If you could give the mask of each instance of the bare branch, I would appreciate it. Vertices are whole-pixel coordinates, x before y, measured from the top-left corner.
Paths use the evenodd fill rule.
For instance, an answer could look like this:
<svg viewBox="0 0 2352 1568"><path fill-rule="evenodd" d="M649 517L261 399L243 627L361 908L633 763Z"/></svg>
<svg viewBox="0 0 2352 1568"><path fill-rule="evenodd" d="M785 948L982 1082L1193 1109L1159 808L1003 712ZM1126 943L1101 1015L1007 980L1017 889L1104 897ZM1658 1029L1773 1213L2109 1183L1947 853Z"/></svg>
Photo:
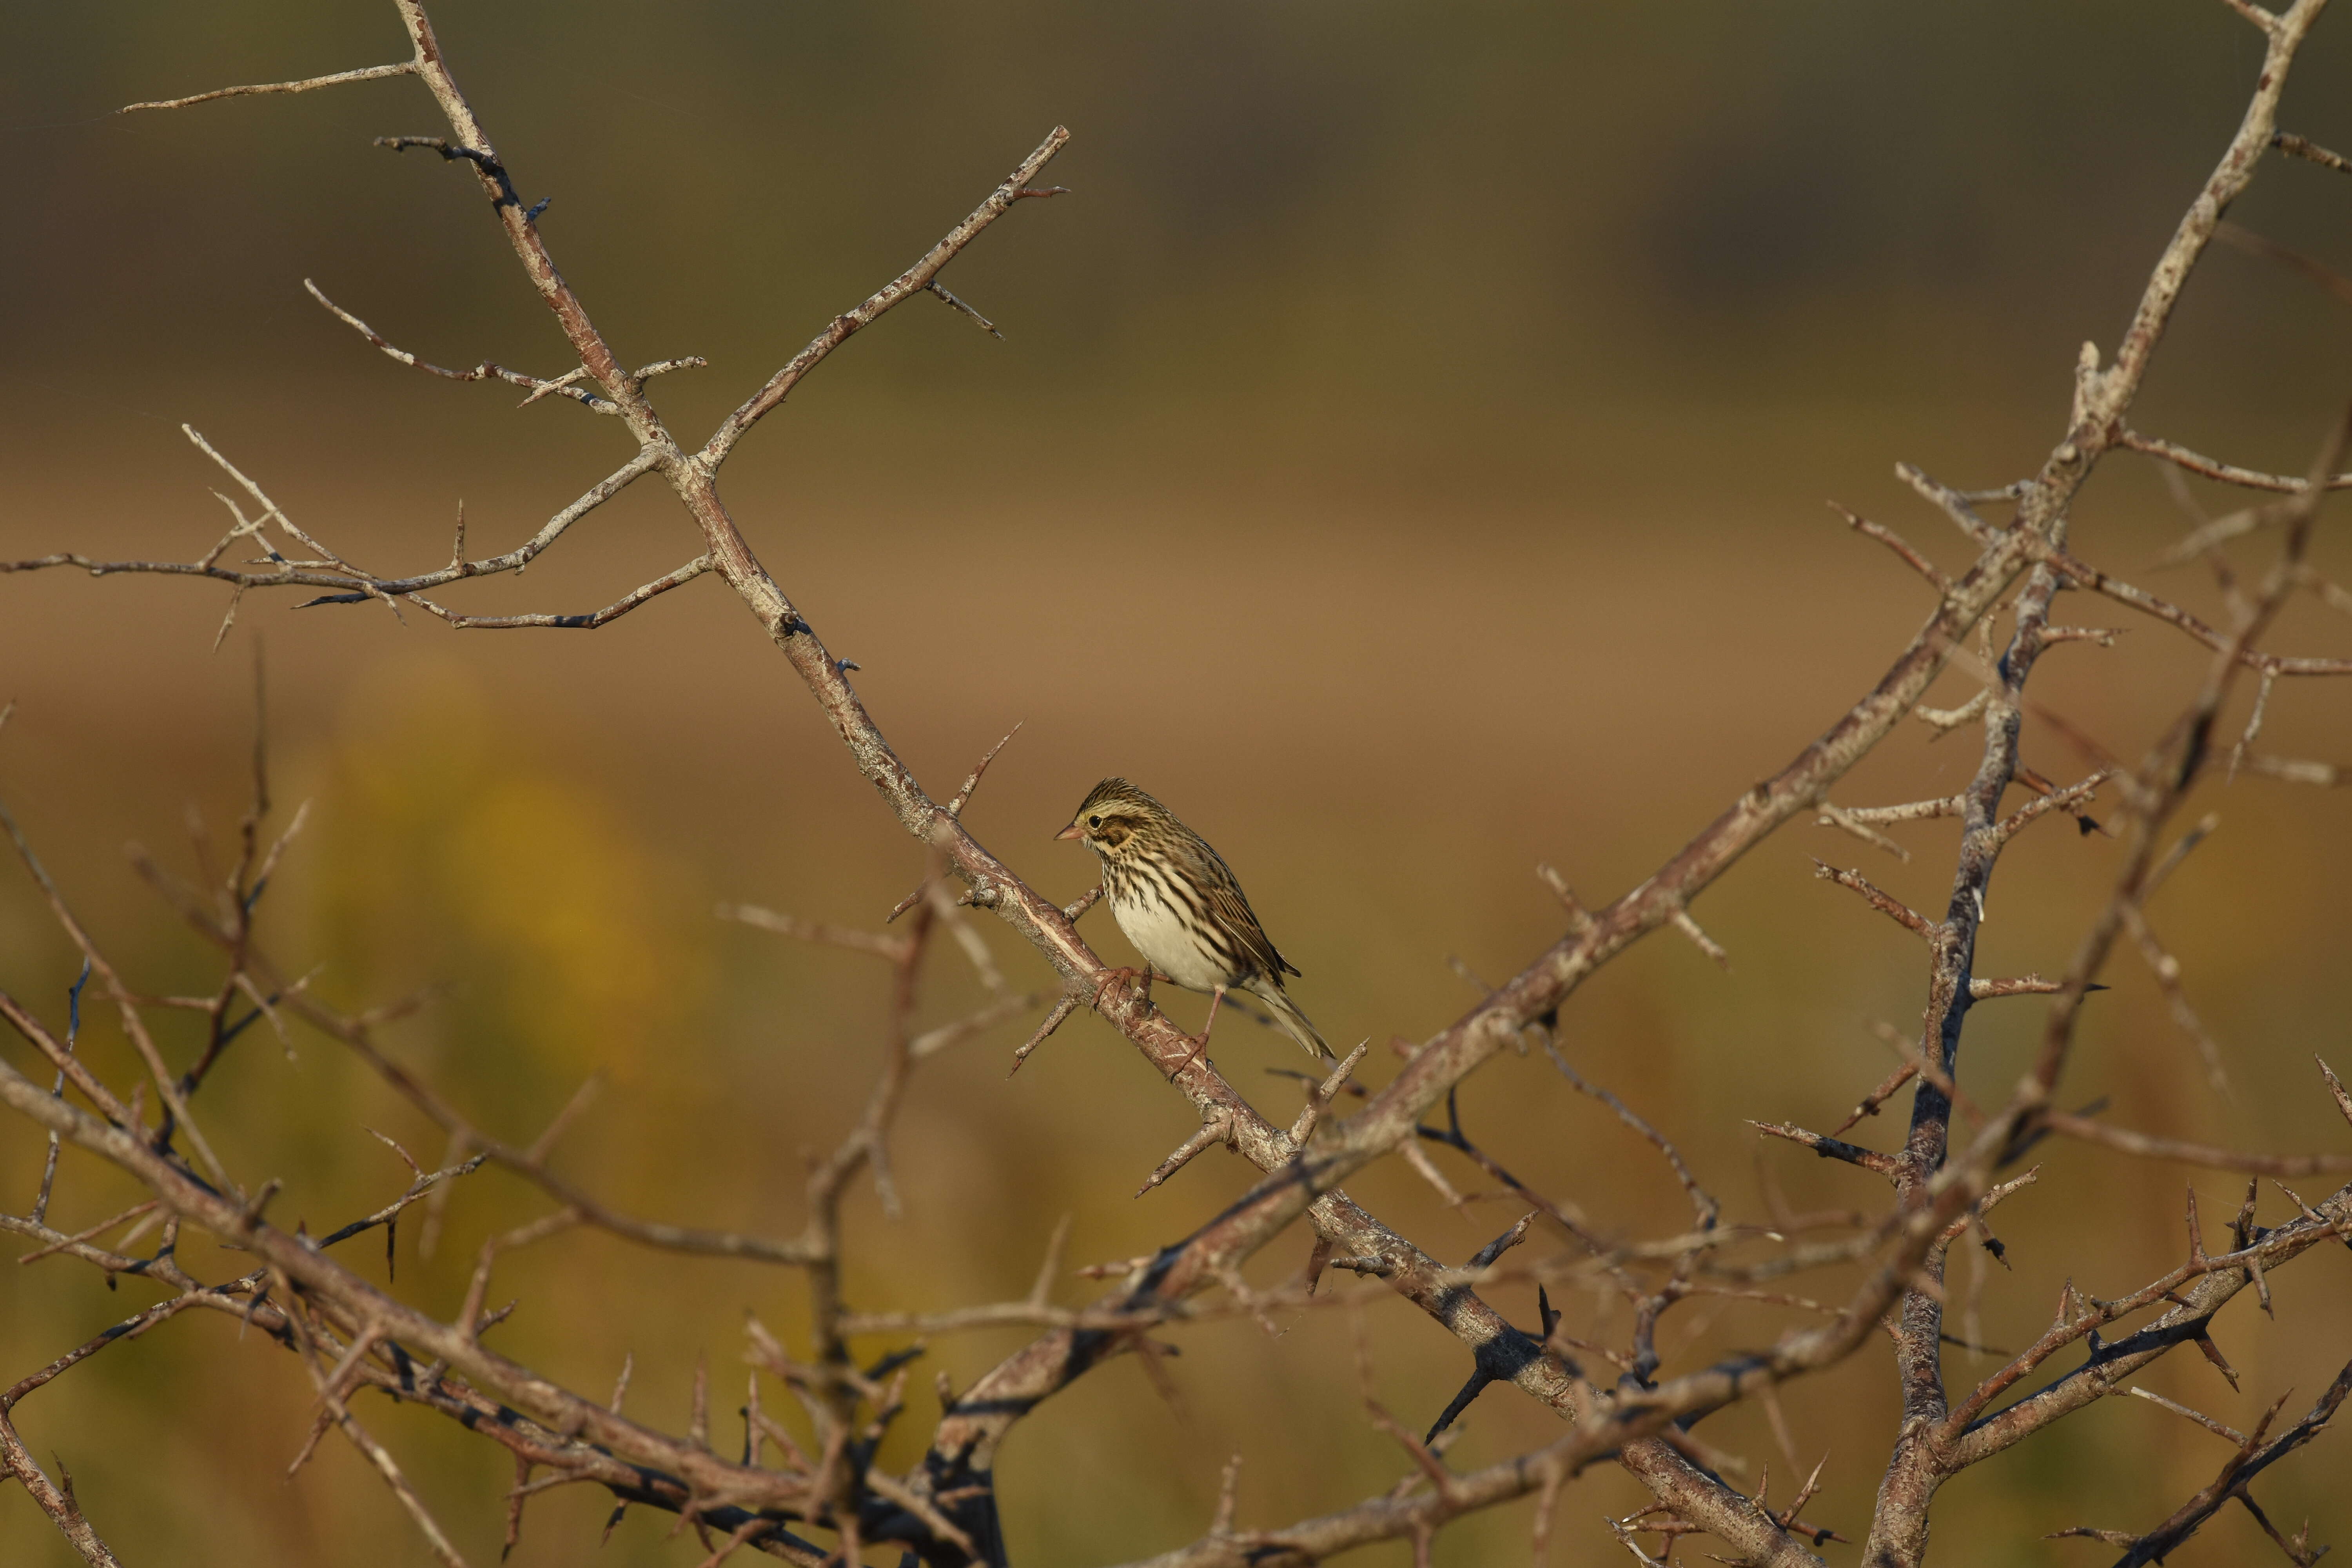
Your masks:
<svg viewBox="0 0 2352 1568"><path fill-rule="evenodd" d="M74 1497L70 1478L60 1467L61 1485L53 1483L43 1473L10 1422L5 1409L0 1409L0 1469L17 1479L83 1559L95 1568L119 1568L118 1562L81 1511Z"/></svg>
<svg viewBox="0 0 2352 1568"><path fill-rule="evenodd" d="M198 562L103 561L72 551L0 563L0 574L73 565L96 576L144 574L204 577L245 588L287 585L325 588L356 595L327 602L355 602L405 597L462 579L519 570L556 542L572 524L611 499L656 466L663 455L658 448L646 448L551 519L530 541L503 555L475 561L456 558L444 569L403 578L373 578L317 547L329 559L326 565L308 567L278 558L268 570L243 571L216 563L219 549ZM257 526L276 510L272 508L251 526Z"/></svg>
<svg viewBox="0 0 2352 1568"><path fill-rule="evenodd" d="M1881 825L1960 816L1964 814L1966 803L1963 796L1953 796L1882 807L1843 808L1842 814L1863 825ZM1978 717L1990 695L1981 689L1971 701L1970 710L1953 721L1951 728ZM1923 713L1934 710L1921 710Z"/></svg>
<svg viewBox="0 0 2352 1568"><path fill-rule="evenodd" d="M1043 999L1035 994L1002 995L973 1013L912 1037L908 1047L909 1058L919 1061L952 1047L1038 1006Z"/></svg>
<svg viewBox="0 0 2352 1568"><path fill-rule="evenodd" d="M1157 1167L1134 1194L1139 1197L1165 1182L1206 1149L1229 1141L1233 1132L1230 1117L1215 1116L1206 1121Z"/></svg>
<svg viewBox="0 0 2352 1568"><path fill-rule="evenodd" d="M1916 716L1937 731L1937 738L1979 718L1990 704L1991 694L1989 689L1979 689L1959 707L1948 710L1922 706L1916 710ZM1923 816L1959 815L1957 807L1950 812L1927 811ZM1922 803L1930 805L1937 803Z"/></svg>
<svg viewBox="0 0 2352 1568"><path fill-rule="evenodd" d="M2288 782L2310 784L2325 788L2333 787L2352 780L2352 768L2309 761L2255 754L2246 757L2245 766L2250 771Z"/></svg>
<svg viewBox="0 0 2352 1568"><path fill-rule="evenodd" d="M2118 1298L2091 1301L2063 1314L2041 1338L1955 1405L1937 1441L1946 1453L1947 1474L1975 1464L2111 1393L2145 1366L2185 1342L2210 1346L2204 1332L2213 1315L2234 1295L2252 1285L2255 1262L2273 1269L2315 1246L2352 1233L2352 1187L2347 1187L2320 1205L2315 1214L2271 1229L2240 1251L2208 1258L2200 1247L2190 1260L2147 1285ZM1990 1415L1984 1414L2003 1394L2065 1348L2118 1320L2159 1303L2166 1307L2154 1321L2118 1341L2101 1342L2099 1354L2040 1391Z"/></svg>
<svg viewBox="0 0 2352 1568"><path fill-rule="evenodd" d="M2141 910L2137 905L2125 911L2125 924L2158 984L2175 1023L2197 1048L2210 1087L2218 1093L2227 1094L2229 1084L2218 1044L2188 1003L2180 980L2180 966L2178 960L2159 942Z"/></svg>
<svg viewBox="0 0 2352 1568"><path fill-rule="evenodd" d="M193 1118L184 1095L165 1065L128 988L74 915L5 805L0 805L0 823L58 922L80 951L87 967L105 984L116 1005L118 1017L145 1066L176 1127L184 1131L215 1188L231 1194L240 1192ZM43 1047L57 1067L88 1095L96 1083L76 1059L47 1042L46 1032L27 1032L27 1037ZM90 1098L118 1121L126 1119L111 1096L101 1092ZM22 1031L26 1031L26 1019L16 1013L12 1003L0 999L0 1013Z"/></svg>
<svg viewBox="0 0 2352 1568"><path fill-rule="evenodd" d="M958 818L978 786L989 766L1023 726L1017 723L983 755L946 808L947 816Z"/></svg>
<svg viewBox="0 0 2352 1568"><path fill-rule="evenodd" d="M574 372L552 381L515 371L486 360L467 371L452 370L431 363L392 343L362 321L333 302L310 279L303 279L303 287L318 303L395 362L435 376L459 382L499 380L530 389L531 395L523 405L552 394L572 398L595 413L615 416L621 412L616 405L572 384L583 372ZM678 367L681 362L670 362L640 374L639 377ZM412 143L431 139L400 138L388 140Z"/></svg>
<svg viewBox="0 0 2352 1568"><path fill-rule="evenodd" d="M810 921L752 905L721 903L716 910L719 919L733 921L802 941L870 953L894 963L903 963L912 946L908 938Z"/></svg>
<svg viewBox="0 0 2352 1568"><path fill-rule="evenodd" d="M2055 1134L2107 1147L2137 1157L2163 1160L2221 1170L2275 1176L2289 1176L2352 1171L2352 1155L2324 1154L2274 1155L2227 1150L2114 1127L2085 1117L2051 1110L2040 1116L2037 1123Z"/></svg>
<svg viewBox="0 0 2352 1568"><path fill-rule="evenodd" d="M1962 493L1932 479L1916 466L1906 462L1896 464L1896 476L1941 510L1980 549L1991 544L1996 531L1973 509Z"/></svg>
<svg viewBox="0 0 2352 1568"><path fill-rule="evenodd" d="M704 555L637 588L603 609L584 614L530 614L509 616L475 616L456 614L416 595L406 595L457 629L563 628L597 629L644 605L648 601L709 572L713 565L709 556ZM310 602L313 604L340 602L335 595Z"/></svg>
<svg viewBox="0 0 2352 1568"><path fill-rule="evenodd" d="M1079 1005L1080 999L1076 994L1066 992L1060 996L1034 1033L1014 1054L1013 1064L1007 1076L1017 1073L1033 1051L1055 1032L1066 1018Z"/></svg>
<svg viewBox="0 0 2352 1568"><path fill-rule="evenodd" d="M2352 674L2352 660L2271 655L2248 647L2233 647L2233 640L2190 613L2058 551L2050 553L2049 562L2075 584L2100 593L2176 626L2215 651L2231 650L2235 662L2259 672L2294 677L2319 677Z"/></svg>
<svg viewBox="0 0 2352 1568"><path fill-rule="evenodd" d="M1852 813L1825 801L1820 804L1817 824L1836 826L1855 837L1892 854L1899 860L1907 863L1910 858L1909 851L1894 839L1878 832Z"/></svg>
<svg viewBox="0 0 2352 1568"><path fill-rule="evenodd" d="M1844 1161L1891 1179L1901 1163L1896 1157L1801 1129L1792 1124L1752 1121L1748 1123L1766 1135L1784 1139L1810 1148L1821 1157Z"/></svg>
<svg viewBox="0 0 2352 1568"><path fill-rule="evenodd" d="M1310 1079L1307 1100L1287 1135L1293 1146L1303 1151L1313 1135L1322 1115L1340 1092L1350 1087L1349 1080L1369 1049L1369 1041L1361 1043L1336 1064L1319 1083Z"/></svg>
<svg viewBox="0 0 2352 1568"><path fill-rule="evenodd" d="M1940 928L1875 886L1857 872L1840 870L1815 859L1815 878L1832 881L1858 894L1872 907L1918 936L1933 941Z"/></svg>
<svg viewBox="0 0 2352 1568"><path fill-rule="evenodd" d="M985 201L905 272L856 307L839 316L723 423L703 449L700 459L712 467L724 460L742 434L786 398L796 384L843 342L912 294L927 289L942 268L968 244L1030 191L1029 184L1069 140L1067 130L1057 126Z"/></svg>
<svg viewBox="0 0 2352 1568"><path fill-rule="evenodd" d="M1568 1062L1553 1042L1546 1038L1546 1051L1556 1069L1580 1092L1606 1105L1621 1122L1655 1147L1666 1161L1692 1205L1700 1230L1713 1230L1720 1215L1721 1205L1698 1182L1676 1147L1612 1092L1583 1078ZM1458 1141L1460 1132L1458 1119L1454 1119L1453 1130ZM1454 1107L1449 1100L1449 1117Z"/></svg>
<svg viewBox="0 0 2352 1568"><path fill-rule="evenodd" d="M2336 1410L2352 1392L2352 1363L2347 1363L2307 1415L2270 1444L2262 1446L2261 1437L2284 1401L2284 1395L2225 1465L2218 1478L2148 1535L2128 1541L2125 1555L2117 1561L2117 1568L2127 1568L2164 1560L2234 1497L2254 1509L2244 1489L2255 1475L2326 1430ZM2300 1563L2316 1562L2316 1553L2296 1557Z"/></svg>
<svg viewBox="0 0 2352 1568"><path fill-rule="evenodd" d="M1967 990L1972 1001L2020 995L2043 995L2059 994L2067 989L2063 980L2049 980L2038 975L2031 974L2018 977L1970 978ZM2095 986L2090 989L2104 990L2105 986Z"/></svg>
<svg viewBox="0 0 2352 1568"><path fill-rule="evenodd" d="M2081 803L2095 798L2098 789L2120 770L2113 767L2102 767L2082 781L2063 789L2047 790L1997 824L1993 830L1997 839L2004 844L2036 819L2053 811L2064 811L2076 816L2080 821L2090 823L2077 809Z"/></svg>
<svg viewBox="0 0 2352 1568"><path fill-rule="evenodd" d="M2200 1413L2135 1384L2127 1390L2129 1394L2144 1399L2179 1415L2235 1444L2243 1445L2246 1440L2243 1434Z"/></svg>
<svg viewBox="0 0 2352 1568"><path fill-rule="evenodd" d="M1538 864L1536 868L1538 879L1544 881L1569 914L1572 927L1579 935L1584 933L1592 924L1593 917L1580 900L1560 872L1549 864Z"/></svg>
<svg viewBox="0 0 2352 1568"><path fill-rule="evenodd" d="M381 1476L425 1538L435 1556L448 1568L466 1568L464 1561L406 1479L396 1461L352 1415L339 1384L341 1368L334 1373L324 1372L302 1326L300 1313L289 1313L286 1320L303 1342L304 1358L328 1414ZM365 1334L352 1345L348 1363L354 1366L373 1341L373 1336Z"/></svg>
<svg viewBox="0 0 2352 1568"><path fill-rule="evenodd" d="M2283 132L2273 135L2273 145L2282 152L2343 173L2352 173L2352 161L2316 144L2301 136Z"/></svg>
<svg viewBox="0 0 2352 1568"><path fill-rule="evenodd" d="M2275 493L2295 493L2304 489L2305 481L2299 478L2264 473L2208 458L2177 443L2127 430L2119 435L2118 446L2159 458L2187 471L2223 483ZM2223 521L2231 523L2228 531L2201 539L2194 548L2185 543L2169 549L2162 559L2171 561L2189 559L2204 548L2252 529L2252 513L2240 512ZM2330 490L2352 488L2352 474L2338 474L2329 477L2326 487Z"/></svg>
<svg viewBox="0 0 2352 1568"><path fill-rule="evenodd" d="M1847 1131L1867 1117L1876 1115L1884 1102L1918 1074L1918 1062L1915 1057L1905 1061L1857 1104L1847 1119L1832 1131L1832 1135Z"/></svg>
<svg viewBox="0 0 2352 1568"><path fill-rule="evenodd" d="M1705 954L1720 967L1728 968L1729 962L1727 951L1706 932L1686 910L1678 909L1669 916L1669 922L1677 932L1685 936Z"/></svg>
<svg viewBox="0 0 2352 1568"><path fill-rule="evenodd" d="M1004 334L975 309L947 289L934 279L925 287L958 311L967 316L998 340L1003 342ZM1015 195L1028 195L1025 191Z"/></svg>
<svg viewBox="0 0 2352 1568"><path fill-rule="evenodd" d="M1950 592L1951 580L1938 568L1891 530L1862 517L1832 500L1828 504L1856 531L1883 543L1927 581L1939 595Z"/></svg>
<svg viewBox="0 0 2352 1568"><path fill-rule="evenodd" d="M415 58L405 61L291 81L224 88L173 100L143 101L127 105L114 112L121 115L143 110L176 109L218 99L250 95L299 93L345 83L415 74L420 67Z"/></svg>

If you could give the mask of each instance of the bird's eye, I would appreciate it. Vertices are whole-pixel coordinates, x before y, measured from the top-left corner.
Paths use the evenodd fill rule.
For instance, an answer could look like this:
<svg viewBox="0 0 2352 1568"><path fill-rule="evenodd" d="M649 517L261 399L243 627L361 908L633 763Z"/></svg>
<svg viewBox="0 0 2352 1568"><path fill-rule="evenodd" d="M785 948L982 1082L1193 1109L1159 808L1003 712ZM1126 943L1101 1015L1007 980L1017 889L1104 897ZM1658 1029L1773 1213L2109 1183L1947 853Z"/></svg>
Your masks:
<svg viewBox="0 0 2352 1568"><path fill-rule="evenodd" d="M1089 816L1088 821L1089 826L1099 828L1102 824L1102 818L1098 815Z"/></svg>

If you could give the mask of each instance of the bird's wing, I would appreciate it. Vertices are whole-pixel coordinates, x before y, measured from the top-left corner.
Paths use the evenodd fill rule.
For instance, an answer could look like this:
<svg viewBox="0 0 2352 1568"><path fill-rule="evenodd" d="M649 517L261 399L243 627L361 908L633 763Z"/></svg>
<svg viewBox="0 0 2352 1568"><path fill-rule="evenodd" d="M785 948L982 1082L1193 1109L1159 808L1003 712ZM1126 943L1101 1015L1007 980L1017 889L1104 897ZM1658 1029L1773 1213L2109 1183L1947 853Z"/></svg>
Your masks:
<svg viewBox="0 0 2352 1568"><path fill-rule="evenodd" d="M1209 914L1257 971L1277 979L1283 973L1298 973L1280 954L1264 931L1235 877L1212 846L1193 836L1200 861L1197 881L1209 906Z"/></svg>

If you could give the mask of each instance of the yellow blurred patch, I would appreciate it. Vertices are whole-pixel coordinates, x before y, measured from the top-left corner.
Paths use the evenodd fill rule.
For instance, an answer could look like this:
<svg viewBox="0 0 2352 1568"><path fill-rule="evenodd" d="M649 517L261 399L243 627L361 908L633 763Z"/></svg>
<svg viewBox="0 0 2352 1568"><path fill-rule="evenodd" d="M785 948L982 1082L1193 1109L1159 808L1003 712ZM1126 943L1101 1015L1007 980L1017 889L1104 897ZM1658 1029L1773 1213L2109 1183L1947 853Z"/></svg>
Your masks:
<svg viewBox="0 0 2352 1568"><path fill-rule="evenodd" d="M547 737L516 716L499 712L462 663L430 656L378 666L354 690L329 769L320 901L334 952L376 996L425 984L455 988L450 1005L435 1009L450 1068L495 1079L530 1067L570 1079L593 1070L625 1082L700 1011L709 994L712 962L690 877L634 836L618 808L551 762Z"/></svg>

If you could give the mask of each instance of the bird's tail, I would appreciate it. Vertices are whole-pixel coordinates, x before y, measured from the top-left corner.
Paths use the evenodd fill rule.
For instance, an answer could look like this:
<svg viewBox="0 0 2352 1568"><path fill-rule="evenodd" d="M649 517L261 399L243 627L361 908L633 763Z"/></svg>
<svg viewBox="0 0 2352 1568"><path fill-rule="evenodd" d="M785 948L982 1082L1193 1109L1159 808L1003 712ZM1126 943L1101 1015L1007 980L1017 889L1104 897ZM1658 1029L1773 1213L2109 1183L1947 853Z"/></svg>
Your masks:
<svg viewBox="0 0 2352 1568"><path fill-rule="evenodd" d="M1276 977L1260 974L1247 982L1244 988L1269 1009L1286 1031L1319 1061L1331 1058L1334 1055L1316 1026L1288 996Z"/></svg>

